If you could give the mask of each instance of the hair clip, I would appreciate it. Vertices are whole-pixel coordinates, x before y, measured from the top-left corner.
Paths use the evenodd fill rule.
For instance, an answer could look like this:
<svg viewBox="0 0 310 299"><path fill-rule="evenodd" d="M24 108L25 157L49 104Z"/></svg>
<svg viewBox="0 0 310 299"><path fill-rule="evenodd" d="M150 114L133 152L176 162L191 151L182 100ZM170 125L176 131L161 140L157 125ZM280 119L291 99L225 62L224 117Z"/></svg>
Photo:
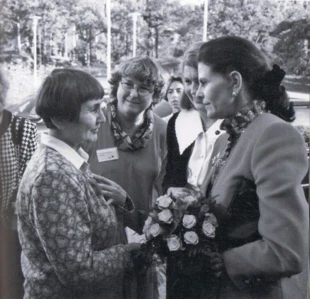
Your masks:
<svg viewBox="0 0 310 299"><path fill-rule="evenodd" d="M285 74L286 74L284 70L280 68L277 64L274 64L272 70L268 71L265 76L265 82L269 84L281 85L280 84L281 82L285 76Z"/></svg>

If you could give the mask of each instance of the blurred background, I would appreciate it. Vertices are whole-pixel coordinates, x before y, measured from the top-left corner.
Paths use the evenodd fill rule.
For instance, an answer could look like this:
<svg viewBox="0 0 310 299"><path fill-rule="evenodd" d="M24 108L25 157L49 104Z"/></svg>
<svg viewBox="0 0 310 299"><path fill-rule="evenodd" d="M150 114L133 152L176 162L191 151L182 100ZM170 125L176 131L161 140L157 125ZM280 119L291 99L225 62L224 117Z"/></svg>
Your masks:
<svg viewBox="0 0 310 299"><path fill-rule="evenodd" d="M108 94L109 90L108 78L111 72L122 60L138 55L148 55L157 60L164 70L166 77L172 74L178 74L178 67L184 51L191 43L210 39L225 35L237 35L249 39L267 54L270 60L280 65L288 73L284 83L292 99L296 102L297 118L295 125L309 127L310 78L310 1L271 0L95 0L0 0L0 62L8 74L10 85L8 96L8 103L13 110L31 117L34 100L37 88L45 77L52 69L65 67L82 69L89 72L100 80Z"/></svg>

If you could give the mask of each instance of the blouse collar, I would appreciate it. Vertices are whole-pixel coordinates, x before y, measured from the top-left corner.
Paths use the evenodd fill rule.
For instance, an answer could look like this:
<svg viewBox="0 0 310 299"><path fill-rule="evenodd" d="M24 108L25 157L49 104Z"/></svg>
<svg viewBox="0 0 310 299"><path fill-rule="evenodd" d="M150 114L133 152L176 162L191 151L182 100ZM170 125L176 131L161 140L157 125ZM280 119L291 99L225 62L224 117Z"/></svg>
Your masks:
<svg viewBox="0 0 310 299"><path fill-rule="evenodd" d="M67 144L59 139L46 133L43 133L41 137L41 143L55 150L70 162L78 169L82 170L83 171L87 169L88 169L89 165L87 161L89 157L87 153L86 153L81 147L77 153L72 147L71 147Z"/></svg>
<svg viewBox="0 0 310 299"><path fill-rule="evenodd" d="M225 118L221 125L221 129L225 130L231 137L238 137L253 120L259 115L265 112L266 112L265 107L265 102L263 101L254 100L253 103L251 103L242 108L236 115L230 118Z"/></svg>
<svg viewBox="0 0 310 299"><path fill-rule="evenodd" d="M182 155L186 148L192 144L196 139L198 135L202 132L204 132L202 122L198 111L194 109L189 109L191 110L183 110L181 111L176 119L175 126L175 131L179 147L180 156L181 155Z"/></svg>

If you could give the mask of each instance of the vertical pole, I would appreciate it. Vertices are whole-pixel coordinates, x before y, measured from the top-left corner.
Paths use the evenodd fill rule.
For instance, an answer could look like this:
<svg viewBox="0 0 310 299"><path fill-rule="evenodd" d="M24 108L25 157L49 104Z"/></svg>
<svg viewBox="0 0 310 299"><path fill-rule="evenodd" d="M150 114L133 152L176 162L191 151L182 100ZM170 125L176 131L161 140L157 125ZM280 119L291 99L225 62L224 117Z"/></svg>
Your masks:
<svg viewBox="0 0 310 299"><path fill-rule="evenodd" d="M107 79L109 79L111 74L111 0L107 0L106 2L106 6L107 24Z"/></svg>
<svg viewBox="0 0 310 299"><path fill-rule="evenodd" d="M207 41L207 33L208 17L208 0L204 0L204 20L203 35L203 41Z"/></svg>
<svg viewBox="0 0 310 299"><path fill-rule="evenodd" d="M34 88L36 88L37 84L37 29L38 18L39 17L35 16L33 18L33 47L34 65Z"/></svg>
<svg viewBox="0 0 310 299"><path fill-rule="evenodd" d="M137 35L136 37L137 25L137 14L135 13L132 14L133 18L133 57L137 56L136 55L136 41Z"/></svg>
<svg viewBox="0 0 310 299"><path fill-rule="evenodd" d="M21 39L20 28L20 24L18 20L17 25L17 41L19 54L21 51Z"/></svg>
<svg viewBox="0 0 310 299"><path fill-rule="evenodd" d="M66 29L65 34L65 45L64 46L65 50L64 53L65 51L64 56L66 59L68 56L68 34Z"/></svg>

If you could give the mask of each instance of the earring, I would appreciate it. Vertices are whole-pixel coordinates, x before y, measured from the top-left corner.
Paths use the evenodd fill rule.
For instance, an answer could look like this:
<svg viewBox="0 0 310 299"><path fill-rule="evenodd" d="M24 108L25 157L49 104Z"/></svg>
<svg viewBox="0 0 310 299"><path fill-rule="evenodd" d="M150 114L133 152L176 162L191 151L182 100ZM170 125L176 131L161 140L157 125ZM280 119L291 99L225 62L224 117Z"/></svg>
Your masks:
<svg viewBox="0 0 310 299"><path fill-rule="evenodd" d="M234 97L238 96L237 95L237 94L234 90L232 93L233 98Z"/></svg>

